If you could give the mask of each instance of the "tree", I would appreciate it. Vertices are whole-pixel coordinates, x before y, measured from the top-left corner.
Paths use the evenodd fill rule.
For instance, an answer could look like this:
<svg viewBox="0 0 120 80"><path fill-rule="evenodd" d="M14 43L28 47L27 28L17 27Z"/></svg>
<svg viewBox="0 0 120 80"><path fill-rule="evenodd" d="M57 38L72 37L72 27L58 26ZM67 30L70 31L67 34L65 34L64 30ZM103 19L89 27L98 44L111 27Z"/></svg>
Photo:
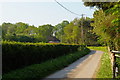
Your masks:
<svg viewBox="0 0 120 80"><path fill-rule="evenodd" d="M15 24L8 23L4 23L1 25L2 29L2 39L5 40L14 41L27 42L35 42L33 41L34 39L33 40L34 37L29 34L28 35L29 30L34 30L32 29L36 27L32 26L29 26L29 25L25 23L20 22Z"/></svg>
<svg viewBox="0 0 120 80"><path fill-rule="evenodd" d="M38 28L33 25L32 26L22 22L19 22L15 24L7 23L3 23L1 26L3 30L2 29L3 36L2 34L3 40L15 41L26 42L47 42L48 41L48 37L52 35L53 35L53 28L55 27L49 24L40 26Z"/></svg>
<svg viewBox="0 0 120 80"><path fill-rule="evenodd" d="M29 25L25 23L19 22L14 25L17 27L16 33L19 34L24 34L24 30L28 28Z"/></svg>
<svg viewBox="0 0 120 80"><path fill-rule="evenodd" d="M84 0L81 1L83 1L85 6L88 6L92 8L93 7L97 7L95 8L102 9L104 11L110 8L115 7L113 6L119 3L117 2L104 2L100 1L102 2L98 1L100 2L94 2L94 0L91 0L91 2L84 2Z"/></svg>
<svg viewBox="0 0 120 80"><path fill-rule="evenodd" d="M24 31L25 34L30 36L31 35L36 35L37 34L37 30L38 28L33 25L32 26L28 26Z"/></svg>
<svg viewBox="0 0 120 80"><path fill-rule="evenodd" d="M118 50L116 42L117 39L118 41L118 37L120 34L116 32L118 31L116 30L118 30L114 24L112 23L113 21L116 17L115 15L110 15L112 14L106 15L105 14L102 10L100 10L94 14L94 23L92 23L92 26L94 26L94 32L101 37L100 38L101 41L106 43L110 48L116 50L114 49Z"/></svg>
<svg viewBox="0 0 120 80"><path fill-rule="evenodd" d="M39 26L38 30L39 28L38 36L40 40L41 38L41 41L46 42L48 41L48 37L53 35L53 28L55 27L49 24L47 24L45 25Z"/></svg>
<svg viewBox="0 0 120 80"><path fill-rule="evenodd" d="M85 2L84 5L87 6L94 7L95 5L98 9L98 11L95 11L94 14L94 23L92 23L92 25L94 28L94 30L93 30L96 34L100 36L99 39L101 41L105 43L109 46L111 50L119 50L120 48L120 15L119 17L120 13L120 8L119 10L120 6L120 1L118 2L105 2L107 3L103 2Z"/></svg>
<svg viewBox="0 0 120 80"><path fill-rule="evenodd" d="M115 34L116 32L115 36L116 36L114 40L115 49L120 50L120 5L118 4L117 4L112 8L107 11L109 12L114 16L116 16L115 19L112 20L112 24L114 25L114 28L111 29L115 30ZM120 1L119 2L120 4Z"/></svg>
<svg viewBox="0 0 120 80"><path fill-rule="evenodd" d="M74 26L73 29L72 35L73 43L78 44L80 43L80 28L78 26Z"/></svg>
<svg viewBox="0 0 120 80"><path fill-rule="evenodd" d="M76 38L75 37L77 36L76 31L77 26L75 26L72 22L69 24L65 27L64 26L64 31L65 35L64 33L65 41L65 42L70 43L74 43L74 42ZM79 29L78 28L78 30L79 30Z"/></svg>
<svg viewBox="0 0 120 80"><path fill-rule="evenodd" d="M92 45L96 45L99 44L97 41L98 36L96 35L94 35L96 34L92 32L93 28L90 24L90 22L91 24L93 20L90 18L86 17L86 18L81 19L83 18L78 19L76 18L71 22L75 23L73 24L79 27L79 33L80 31L79 38L80 38L79 41L80 44ZM83 36L81 36L81 24L83 27ZM83 38L83 42L82 40Z"/></svg>
<svg viewBox="0 0 120 80"><path fill-rule="evenodd" d="M56 25L55 24L54 31L54 36L56 36L62 43L64 39L63 34L64 36L64 30L63 30L65 26L66 26L70 23L69 22L65 20L60 23Z"/></svg>
<svg viewBox="0 0 120 80"><path fill-rule="evenodd" d="M8 36L10 38L12 36L16 35L15 31L16 33L16 26L14 24L8 23L3 23L2 26L2 36L3 40L6 39L8 39Z"/></svg>

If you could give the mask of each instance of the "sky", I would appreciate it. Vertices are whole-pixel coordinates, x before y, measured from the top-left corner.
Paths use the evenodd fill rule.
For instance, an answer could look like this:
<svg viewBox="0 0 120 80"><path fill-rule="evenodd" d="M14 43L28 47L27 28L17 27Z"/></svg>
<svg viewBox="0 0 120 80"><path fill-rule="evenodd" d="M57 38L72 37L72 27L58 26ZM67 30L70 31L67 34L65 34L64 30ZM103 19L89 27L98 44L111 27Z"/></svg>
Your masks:
<svg viewBox="0 0 120 80"><path fill-rule="evenodd" d="M23 22L31 25L35 25L37 27L41 25L50 24L54 25L53 26L57 24L63 22L61 21L66 20L71 21L75 19L73 18L80 18L82 17L74 14L73 14L66 10L55 2L54 0L28 0L30 1L26 0L0 0L0 25L4 22L8 22L12 23ZM84 6L82 1L80 0L56 0L59 2L68 9L73 12L82 15L80 14L85 14L84 17L92 17L93 14L95 10L88 7L86 7Z"/></svg>

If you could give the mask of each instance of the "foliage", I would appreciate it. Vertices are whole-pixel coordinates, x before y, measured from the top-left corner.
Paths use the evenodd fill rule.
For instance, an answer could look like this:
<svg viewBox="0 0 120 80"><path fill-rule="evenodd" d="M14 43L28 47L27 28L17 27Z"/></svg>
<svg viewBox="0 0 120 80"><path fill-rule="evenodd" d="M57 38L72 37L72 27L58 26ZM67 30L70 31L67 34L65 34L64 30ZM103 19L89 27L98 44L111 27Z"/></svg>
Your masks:
<svg viewBox="0 0 120 80"><path fill-rule="evenodd" d="M41 43L29 43L13 42L8 42L4 41L3 43L2 41L2 51L3 67L3 73L19 68L24 67L28 65L35 64L43 62L47 60L53 59L60 56L67 54L71 53L69 52L73 52L77 51L77 48L81 45L77 45L63 44L57 44ZM83 47L85 48L84 45ZM82 49L82 46L81 47Z"/></svg>
<svg viewBox="0 0 120 80"><path fill-rule="evenodd" d="M53 28L55 28L51 25L48 24L46 25L39 26L38 31L39 29L38 35L40 35L40 37L41 41L48 42L47 37L48 39L48 37L53 35Z"/></svg>
<svg viewBox="0 0 120 80"><path fill-rule="evenodd" d="M79 44L94 45L99 44L97 41L97 37L99 37L95 35L92 31L93 27L89 24L92 23L92 19L91 19L87 17L83 19L82 18L78 19L76 18L66 26L64 28L64 36L65 38L64 42L71 43ZM83 27L83 36L81 36L81 24ZM83 37L84 43L82 40Z"/></svg>
<svg viewBox="0 0 120 80"><path fill-rule="evenodd" d="M54 32L54 36L55 36L62 42L64 42L64 35L63 37L64 33L64 27L68 25L69 23L69 22L65 20L60 23L56 25L55 26L53 30Z"/></svg>
<svg viewBox="0 0 120 80"><path fill-rule="evenodd" d="M117 5L116 5L112 8L107 11L112 11L109 13L113 13L111 14L117 17L116 18L112 20L112 24L114 25L114 28L111 29L115 30L115 35L114 44L116 49L119 50L120 50L120 8L119 10L120 6L118 3ZM120 1L119 2L120 4Z"/></svg>
<svg viewBox="0 0 120 80"><path fill-rule="evenodd" d="M65 67L72 63L81 57L82 57L90 52L91 51L87 48L81 48L83 49L79 48L82 49L76 52L67 54L63 56L59 57L58 58L47 61L40 64L34 64L30 66L26 67L22 69L20 69L10 72L7 74L3 75L3 80L11 79L15 79L17 78L19 80L25 80L30 78L31 79L37 80L43 78L44 78L52 73Z"/></svg>
<svg viewBox="0 0 120 80"><path fill-rule="evenodd" d="M25 23L19 22L14 24L10 23L3 23L2 26L3 31L2 29L3 36L2 34L3 41L4 40L10 41L25 42L49 42L51 37L53 37L53 36L59 39L61 43L65 43L78 44L95 45L98 44L97 41L98 36L97 36L92 32L90 31L93 29L91 25L90 27L90 23L92 22L92 19L91 19L87 17L88 18L82 19L83 18L78 19L76 18L72 21L69 23L69 22L65 20L58 24L54 26L50 25L51 24L42 25L38 27L33 26L35 25L30 25ZM81 28L82 22L83 22L84 41L83 43L82 41L81 32Z"/></svg>
<svg viewBox="0 0 120 80"><path fill-rule="evenodd" d="M14 25L10 23L4 23L1 25L2 29L2 38L5 39L6 37L6 35L10 34L8 35L13 35L15 31L14 30L16 29Z"/></svg>
<svg viewBox="0 0 120 80"><path fill-rule="evenodd" d="M17 28L16 33L20 33L18 34L25 32L23 31L29 27L29 25L28 24L20 22L19 22L15 24L16 28Z"/></svg>
<svg viewBox="0 0 120 80"><path fill-rule="evenodd" d="M94 22L93 24L92 22L92 26L94 27L93 31L98 35L100 36L101 41L105 42L111 49L118 50L120 47L120 43L119 45L120 39L120 35L119 30L120 32L120 26L118 24L120 23L113 23L116 19L117 15L107 14L106 16L105 12L104 12L101 10L97 11L96 11L94 15L94 20L93 18Z"/></svg>
<svg viewBox="0 0 120 80"><path fill-rule="evenodd" d="M12 41L27 42L48 42L48 36L52 35L53 33L53 29L54 27L53 26L48 24L46 25L39 26L38 28L33 25L32 26L25 23L19 22L15 24L9 23L4 23L0 26L2 26L2 39L5 40Z"/></svg>
<svg viewBox="0 0 120 80"><path fill-rule="evenodd" d="M96 8L104 10L104 11L108 9L113 7L113 6L117 4L117 2L103 2L103 0L100 2L101 1L97 2L97 0L96 1L95 3L95 0L92 0L88 2L84 2L84 0L81 1L83 1L85 6L88 6L92 8L92 7L96 7Z"/></svg>
<svg viewBox="0 0 120 80"><path fill-rule="evenodd" d="M101 41L108 45L109 46L111 50L120 50L120 8L119 10L120 6L120 1L116 2L84 2L85 7L86 6L95 7L95 5L98 9L98 10L94 12L94 20L93 18L94 23L92 25L94 28L94 30L93 30L96 34L100 36L99 40L100 38L100 42Z"/></svg>
<svg viewBox="0 0 120 80"><path fill-rule="evenodd" d="M74 43L78 44L80 36L80 34L79 27L74 25L72 22L69 24L65 27L64 26L64 30L65 36L64 34L65 40L68 44L69 43Z"/></svg>
<svg viewBox="0 0 120 80"><path fill-rule="evenodd" d="M101 9L100 11L95 13L94 16L94 20L93 18L94 22L93 24L92 22L92 26L94 26L94 27L93 31L98 35L99 35L101 39L105 42L109 42L109 41L112 37L113 36L114 36L113 32L114 34L114 30L111 31L110 28L114 26L111 24L111 21L116 17L111 15L105 16L105 14Z"/></svg>

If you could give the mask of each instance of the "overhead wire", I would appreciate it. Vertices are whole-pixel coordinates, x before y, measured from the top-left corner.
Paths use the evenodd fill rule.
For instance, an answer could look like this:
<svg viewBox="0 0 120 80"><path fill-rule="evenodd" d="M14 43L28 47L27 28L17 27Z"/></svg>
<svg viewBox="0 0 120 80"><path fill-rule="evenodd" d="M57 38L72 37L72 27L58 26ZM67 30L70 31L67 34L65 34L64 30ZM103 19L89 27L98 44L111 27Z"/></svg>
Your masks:
<svg viewBox="0 0 120 80"><path fill-rule="evenodd" d="M79 16L86 15L87 18L87 16L91 16L93 15L81 14L81 15L74 12L70 10L64 6L56 0L54 0L55 2L66 10L75 15Z"/></svg>
<svg viewBox="0 0 120 80"><path fill-rule="evenodd" d="M81 25L82 23L81 27L81 31L82 41L84 44L84 39L83 30L83 16L87 14L81 14L81 15L74 12L70 10L65 7L60 3L56 0L53 0L66 10L75 15L80 16L82 17Z"/></svg>
<svg viewBox="0 0 120 80"><path fill-rule="evenodd" d="M76 13L70 10L65 7L60 3L56 0L54 0L54 1L66 10L73 14L79 16L83 16L81 15Z"/></svg>

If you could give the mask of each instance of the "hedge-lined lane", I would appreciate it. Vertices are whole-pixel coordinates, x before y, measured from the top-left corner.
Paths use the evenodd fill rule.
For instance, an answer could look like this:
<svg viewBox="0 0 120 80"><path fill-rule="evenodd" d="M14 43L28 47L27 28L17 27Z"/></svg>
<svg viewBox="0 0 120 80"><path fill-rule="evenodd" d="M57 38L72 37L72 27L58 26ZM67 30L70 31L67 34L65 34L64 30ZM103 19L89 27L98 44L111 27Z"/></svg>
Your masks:
<svg viewBox="0 0 120 80"><path fill-rule="evenodd" d="M2 43L2 56L3 66L2 64L3 70L3 74L16 69L22 68L29 65L36 64L40 64L42 62L52 59L56 58L63 55L69 54L69 53L77 51L77 49L79 46L80 45L75 45L59 44L55 44L39 43L29 43L13 42L9 42L5 41L3 42ZM81 49L85 47L86 46L81 46Z"/></svg>
<svg viewBox="0 0 120 80"><path fill-rule="evenodd" d="M10 72L7 74L3 75L3 80L7 80L7 79L11 80L15 79L20 80L29 80L27 79L32 80L39 80L51 74L52 73L65 67L72 63L81 57L82 57L89 53L91 51L87 48L79 48L80 51L78 51L73 53L67 54L63 56L59 57L58 58L47 61L40 64L36 64L26 67L22 69L17 70L12 72Z"/></svg>

